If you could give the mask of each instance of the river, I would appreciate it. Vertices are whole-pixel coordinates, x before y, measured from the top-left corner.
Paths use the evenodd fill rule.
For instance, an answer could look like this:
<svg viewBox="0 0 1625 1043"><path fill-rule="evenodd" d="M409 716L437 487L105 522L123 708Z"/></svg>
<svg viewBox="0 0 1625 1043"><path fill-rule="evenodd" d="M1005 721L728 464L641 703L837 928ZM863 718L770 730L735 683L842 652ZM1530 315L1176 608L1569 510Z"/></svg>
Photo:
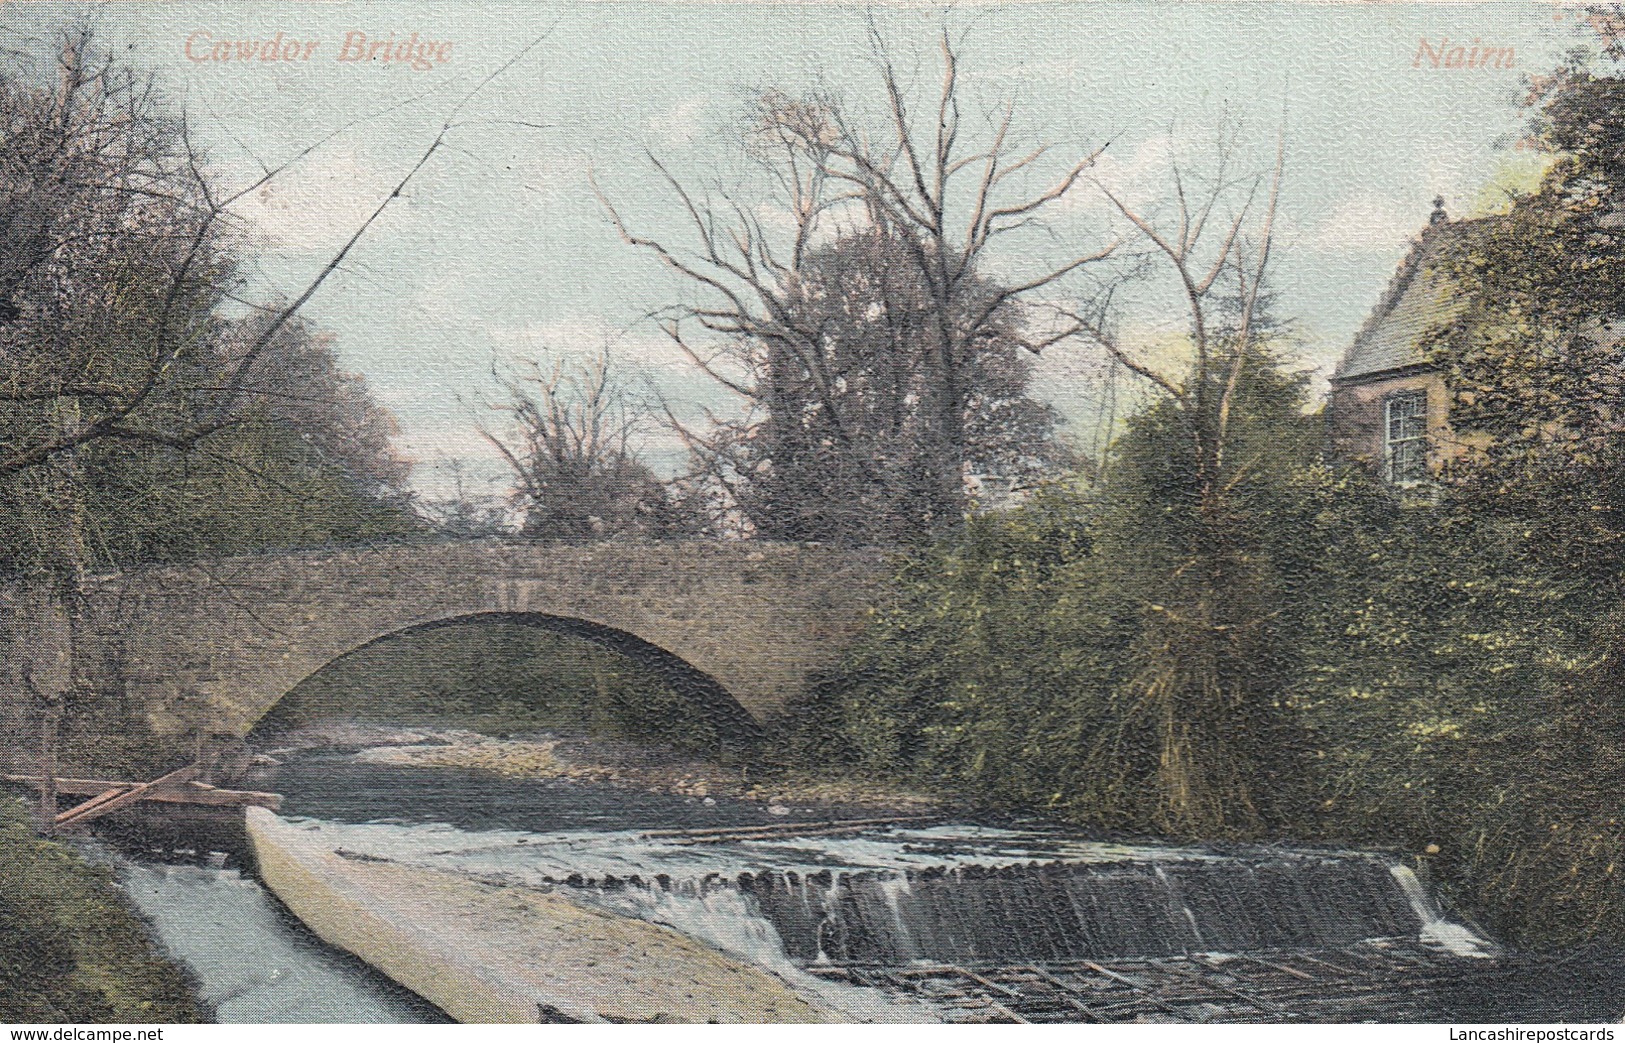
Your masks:
<svg viewBox="0 0 1625 1043"><path fill-rule="evenodd" d="M1445 1020L1447 1015L1617 1015L1619 990L1611 977L1578 987L1573 966L1513 957L1445 914L1409 868L1382 854L1269 847L1187 847L1111 843L1036 824L923 821L798 836L798 827L874 815L876 810L668 792L613 782L509 777L492 771L405 763L374 747L284 751L281 763L256 769L251 785L284 793L282 814L340 853L457 873L490 882L562 891L583 904L665 924L778 975L867 1021L889 1004L913 1021L957 1013L931 999L932 968L968 966L974 982L1032 964L1050 981L1102 960L1151 982L1167 970L1201 969L1235 996L1252 989L1250 1014L1258 1021L1264 994L1282 1019L1319 1010L1325 1019ZM221 1021L435 1021L440 1012L311 936L227 854L204 854L185 864L126 861L121 880L172 952L192 968ZM1344 953L1377 963L1341 977L1303 963L1330 984L1358 997L1351 1005L1317 1007L1326 997L1238 976L1234 954L1278 954L1257 965L1280 967L1278 953ZM1220 998L1190 1016L1234 1020ZM1566 1007L1541 981L1579 990ZM1137 1020L1175 1020L1152 1003ZM1076 1004L1077 982L1056 1001ZM1519 999L1508 991L1513 979L1530 992ZM915 968L901 978L883 968Z"/></svg>
<svg viewBox="0 0 1625 1043"><path fill-rule="evenodd" d="M164 944L196 977L200 995L220 1023L432 1023L448 1021L438 1010L346 953L328 947L299 924L258 882L237 868L126 859L118 876L129 897L152 923Z"/></svg>

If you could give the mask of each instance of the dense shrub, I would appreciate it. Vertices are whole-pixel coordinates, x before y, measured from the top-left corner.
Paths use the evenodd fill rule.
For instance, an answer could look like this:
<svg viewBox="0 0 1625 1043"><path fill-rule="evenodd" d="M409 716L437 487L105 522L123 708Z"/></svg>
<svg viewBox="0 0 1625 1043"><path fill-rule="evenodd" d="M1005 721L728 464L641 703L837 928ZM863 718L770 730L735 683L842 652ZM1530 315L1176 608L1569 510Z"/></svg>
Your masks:
<svg viewBox="0 0 1625 1043"><path fill-rule="evenodd" d="M1625 619L1613 584L1566 567L1560 555L1530 555L1521 518L1445 488L1436 503L1403 503L1363 472L1331 470L1308 452L1272 453L1225 536L1245 570L1236 612L1267 618L1268 633L1236 658L1274 698L1266 722L1241 712L1209 723L1251 756L1248 792L1261 814L1260 838L1397 846L1426 861L1459 902L1516 943L1539 946L1625 938L1625 838L1616 808L1625 786L1625 732L1618 695L1625 677ZM1148 657L1145 639L1182 552L1165 515L1169 499L1155 423L1141 420L1120 450L1117 478L1093 497L1054 489L1022 509L978 517L953 538L899 562L895 602L880 612L843 672L795 716L794 738L809 759L931 782L1000 806L1041 811L1073 822L1127 832L1168 834L1156 797L1158 744L1127 684ZM1281 396L1276 423L1291 431L1295 409Z"/></svg>

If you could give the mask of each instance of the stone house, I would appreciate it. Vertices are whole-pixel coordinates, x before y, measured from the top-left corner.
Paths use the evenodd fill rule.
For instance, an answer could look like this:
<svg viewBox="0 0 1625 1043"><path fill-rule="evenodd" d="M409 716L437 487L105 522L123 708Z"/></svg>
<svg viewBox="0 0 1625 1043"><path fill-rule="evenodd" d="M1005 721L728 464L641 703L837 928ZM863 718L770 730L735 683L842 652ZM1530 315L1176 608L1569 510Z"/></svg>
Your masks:
<svg viewBox="0 0 1625 1043"><path fill-rule="evenodd" d="M1398 488L1422 486L1448 461L1466 450L1466 444L1452 431L1449 420L1449 397L1443 376L1426 357L1421 342L1428 331L1449 320L1462 305L1464 294L1435 267L1447 244L1472 222L1448 220L1441 199L1384 293L1333 374L1327 411L1330 446L1335 457L1365 464Z"/></svg>

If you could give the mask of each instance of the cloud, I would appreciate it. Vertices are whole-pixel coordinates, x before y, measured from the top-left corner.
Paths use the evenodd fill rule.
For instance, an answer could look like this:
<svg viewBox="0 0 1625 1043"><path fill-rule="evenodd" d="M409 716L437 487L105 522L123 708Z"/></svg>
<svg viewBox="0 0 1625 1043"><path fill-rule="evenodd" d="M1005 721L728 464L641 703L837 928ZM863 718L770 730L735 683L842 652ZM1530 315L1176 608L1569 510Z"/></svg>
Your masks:
<svg viewBox="0 0 1625 1043"><path fill-rule="evenodd" d="M1109 148L1098 157L1090 170L1058 203L1059 209L1073 214L1121 219L1116 207L1105 198L1095 182L1132 208L1141 209L1165 195L1179 151L1171 136L1160 135L1141 142L1131 148Z"/></svg>
<svg viewBox="0 0 1625 1043"><path fill-rule="evenodd" d="M647 121L646 129L668 144L683 144L695 140L705 129L704 117L712 101L708 95L697 95L685 99L667 108Z"/></svg>
<svg viewBox="0 0 1625 1043"><path fill-rule="evenodd" d="M335 150L311 156L234 202L230 209L258 242L272 249L327 252L341 248L387 197L399 177L384 172L353 151ZM240 167L227 173L226 184L251 184L261 176L259 172ZM405 208L393 208L385 220L397 220Z"/></svg>
<svg viewBox="0 0 1625 1043"><path fill-rule="evenodd" d="M1394 200L1369 191L1360 191L1338 204L1312 234L1311 243L1315 249L1333 252L1390 253L1418 233L1422 223L1414 207L1402 205Z"/></svg>

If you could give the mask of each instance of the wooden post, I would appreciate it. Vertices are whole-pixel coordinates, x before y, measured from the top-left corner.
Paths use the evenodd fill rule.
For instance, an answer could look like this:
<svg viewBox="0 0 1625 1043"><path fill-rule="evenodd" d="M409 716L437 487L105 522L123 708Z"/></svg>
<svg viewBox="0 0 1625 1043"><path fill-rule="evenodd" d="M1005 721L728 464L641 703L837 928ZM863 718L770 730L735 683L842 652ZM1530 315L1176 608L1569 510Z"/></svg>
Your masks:
<svg viewBox="0 0 1625 1043"><path fill-rule="evenodd" d="M53 836L56 817L58 756L57 751L64 696L54 689L50 676L41 684L36 678L31 664L24 663L21 670L21 681L41 713L39 738L38 767L40 782L36 829L42 836Z"/></svg>
<svg viewBox="0 0 1625 1043"><path fill-rule="evenodd" d="M38 811L38 826L40 834L47 837L54 835L57 810L57 743L61 713L61 697L49 697L45 702L41 726L40 755L40 769L41 781Z"/></svg>

